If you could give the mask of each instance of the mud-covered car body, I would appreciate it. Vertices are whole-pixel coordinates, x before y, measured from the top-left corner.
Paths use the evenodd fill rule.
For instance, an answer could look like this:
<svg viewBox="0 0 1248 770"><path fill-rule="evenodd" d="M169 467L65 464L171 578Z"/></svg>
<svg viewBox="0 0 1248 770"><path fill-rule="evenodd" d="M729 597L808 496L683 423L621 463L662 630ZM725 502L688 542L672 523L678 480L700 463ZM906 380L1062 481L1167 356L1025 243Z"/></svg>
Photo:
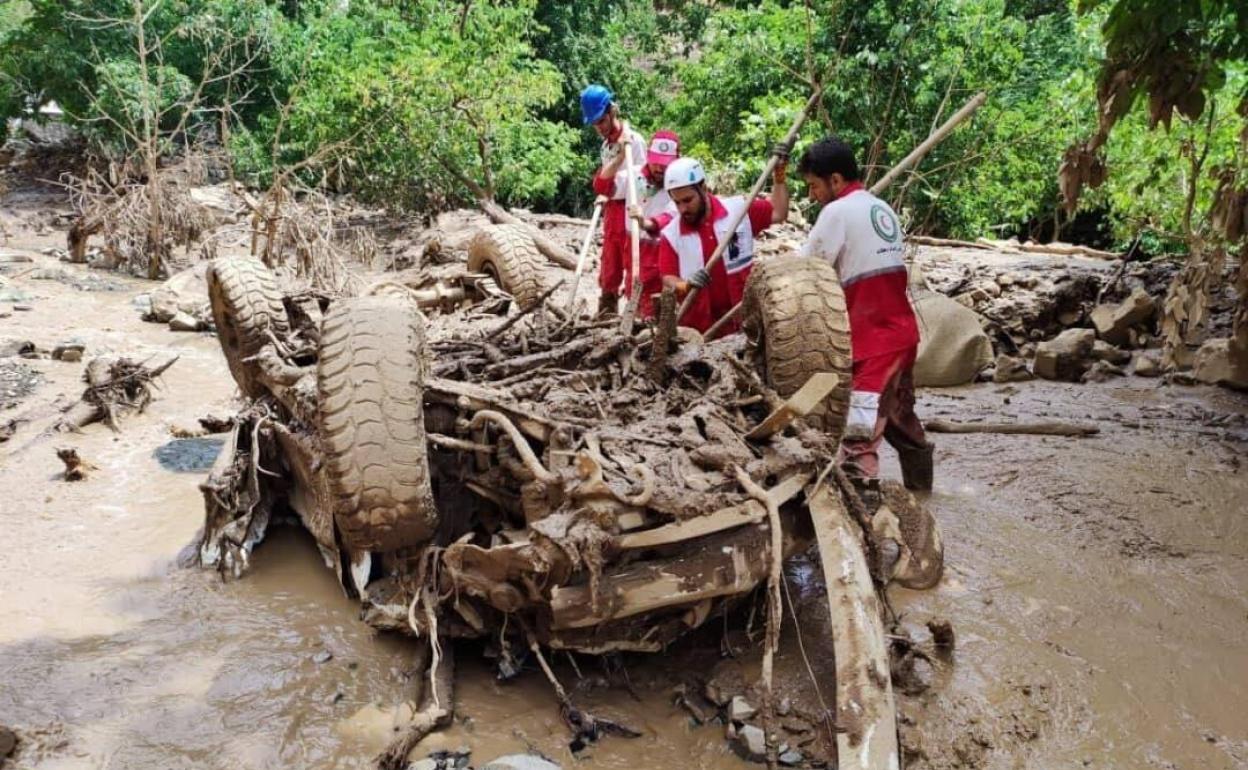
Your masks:
<svg viewBox="0 0 1248 770"><path fill-rule="evenodd" d="M350 595L359 596L367 623L421 636L495 636L498 641L588 652L657 651L748 596L773 573L773 565L833 530L842 532L839 588L872 605L858 615L881 650L883 641L860 528L830 492L829 464L837 448L848 400L850 353L843 294L830 266L815 260L774 260L756 265L742 312L747 334L707 343L676 332L670 296L655 325L621 330L619 320L587 321L544 301L551 288L528 280L536 256L513 227L486 228L472 243L465 272L429 297L428 281L386 282L355 298L281 296L270 273L253 260L217 260L209 270L209 286L222 345L241 389L250 399L204 489L208 516L199 551L201 563L238 575L274 514L293 509ZM478 287L483 274L514 294L519 312L504 318ZM887 677L865 669L854 677L892 706ZM810 506L819 494L832 524L813 526Z"/></svg>

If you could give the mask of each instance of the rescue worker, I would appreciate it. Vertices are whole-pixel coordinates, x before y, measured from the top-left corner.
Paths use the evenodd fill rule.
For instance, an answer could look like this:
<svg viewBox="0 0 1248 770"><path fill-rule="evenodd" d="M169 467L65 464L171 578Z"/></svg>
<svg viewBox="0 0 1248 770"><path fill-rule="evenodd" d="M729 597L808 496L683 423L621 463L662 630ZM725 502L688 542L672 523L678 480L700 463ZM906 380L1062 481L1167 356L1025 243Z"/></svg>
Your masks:
<svg viewBox="0 0 1248 770"><path fill-rule="evenodd" d="M679 157L679 138L673 131L662 130L655 133L648 148L643 174L647 183L644 205L639 203L630 215L639 222L640 234L640 268L643 290L639 306L639 317L650 318L654 315L653 302L654 295L661 292L662 284L658 266L659 231L678 214L664 187L664 175L668 165Z"/></svg>
<svg viewBox="0 0 1248 770"><path fill-rule="evenodd" d="M644 185L640 167L647 151L644 138L622 121L612 94L605 86L594 84L585 88L581 95L581 107L584 124L591 125L603 140L600 155L600 166L594 177L592 185L595 193L607 199L603 213L603 239L599 273L600 300L599 315L617 313L619 295L631 291L631 255L627 223L626 201L630 182L640 191ZM630 180L625 161L624 144L631 145L634 162L638 167L634 169L635 176Z"/></svg>
<svg viewBox="0 0 1248 770"><path fill-rule="evenodd" d="M900 454L904 484L911 489L931 490L933 470L933 449L914 410L913 372L919 341L918 325L907 294L907 271L903 256L905 239L896 214L887 203L864 189L853 150L837 137L828 137L814 143L802 154L797 168L807 183L810 196L823 207L800 254L826 259L835 267L845 293L851 332L852 378L850 405L840 458L848 473L870 487L879 475L878 448L885 438Z"/></svg>
<svg viewBox="0 0 1248 770"><path fill-rule="evenodd" d="M778 146L775 151L779 158L772 175L773 188L770 198L761 197L749 204L747 214L733 233L727 232L732 220L747 207L744 196L720 198L707 191L704 168L697 160L685 157L673 161L666 170L664 187L680 214L661 229L658 260L664 286L674 286L679 301L695 286L700 290L694 303L681 320L681 324L704 332L741 301L745 284L753 265L754 237L762 231L788 219L789 193L787 186L787 148ZM731 239L722 259L710 272L705 267L723 238ZM735 319L724 326L724 334L737 331L738 323Z"/></svg>

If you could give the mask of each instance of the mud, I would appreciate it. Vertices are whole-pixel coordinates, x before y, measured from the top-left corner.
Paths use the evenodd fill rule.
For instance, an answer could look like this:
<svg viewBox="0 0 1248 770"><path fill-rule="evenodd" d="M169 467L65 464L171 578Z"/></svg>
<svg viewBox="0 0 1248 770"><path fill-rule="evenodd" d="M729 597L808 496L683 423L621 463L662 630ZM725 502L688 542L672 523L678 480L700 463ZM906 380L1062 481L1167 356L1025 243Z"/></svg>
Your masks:
<svg viewBox="0 0 1248 770"><path fill-rule="evenodd" d="M921 393L920 415L961 420L1055 419L1096 423L1101 434L1084 439L980 434L938 436L936 487L928 502L941 522L946 576L932 592L891 591L894 605L916 645L931 645L926 621L947 617L959 636L952 660L935 659L923 694L900 699L910 768L1116 767L1248 768L1248 596L1248 529L1241 518L1248 487L1243 468L1248 398L1227 392L1125 377L1100 386L1032 382ZM80 394L82 366L44 359L20 362L42 380L21 403L0 413L29 419L0 450L0 518L6 545L0 553L0 714L21 740L10 766L21 768L156 768L367 767L403 719L411 641L370 631L322 563L309 535L290 527L274 527L244 580L222 583L209 573L177 569L173 559L203 520L198 473L167 470L155 454L176 428L207 412L228 412L234 389L215 340L142 323L131 300L153 285L110 276L125 287L116 292L81 292L64 282L13 278L10 285L38 297L30 311L0 319L0 334L50 349L72 333L92 351L146 356L180 355L150 407L114 433L99 424L60 439L100 468L82 483L62 484L53 444L35 439L57 410ZM642 730L639 740L608 739L573 758L549 687L530 661L513 681L497 681L495 664L470 645L459 657L457 720L449 731L428 738L417 753L469 747L476 765L502 753L538 750L566 766L744 768L717 723L695 725L672 688L726 677L752 683L759 655L747 636L708 629L661 656L626 656L621 663L556 656L556 672L575 689L579 705ZM818 694L812 681L827 681L831 657L819 631L817 571L799 559L788 565L790 596L799 609L805 657L788 614L776 673L797 725ZM63 243L63 234L11 226L5 250L29 255L42 269L60 267L38 249ZM823 726L813 724L802 750L814 756ZM891 456L885 473L900 476Z"/></svg>

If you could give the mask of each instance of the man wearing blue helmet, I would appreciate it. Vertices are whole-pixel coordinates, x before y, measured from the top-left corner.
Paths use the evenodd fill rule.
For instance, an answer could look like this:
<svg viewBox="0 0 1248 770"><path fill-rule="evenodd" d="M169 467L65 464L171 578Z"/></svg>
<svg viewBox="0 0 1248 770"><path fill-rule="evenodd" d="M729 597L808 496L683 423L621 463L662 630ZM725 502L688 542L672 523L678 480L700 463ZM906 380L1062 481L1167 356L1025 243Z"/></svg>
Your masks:
<svg viewBox="0 0 1248 770"><path fill-rule="evenodd" d="M602 138L601 161L592 183L594 192L606 199L603 214L603 242L599 276L600 295L599 314L617 313L619 295L631 291L632 279L626 202L629 183L633 184L639 195L646 186L640 170L646 158L647 147L643 137L621 120L612 94L605 86L594 84L585 88L581 95L581 106L584 125L591 125ZM624 147L630 145L635 166L631 180L626 166Z"/></svg>

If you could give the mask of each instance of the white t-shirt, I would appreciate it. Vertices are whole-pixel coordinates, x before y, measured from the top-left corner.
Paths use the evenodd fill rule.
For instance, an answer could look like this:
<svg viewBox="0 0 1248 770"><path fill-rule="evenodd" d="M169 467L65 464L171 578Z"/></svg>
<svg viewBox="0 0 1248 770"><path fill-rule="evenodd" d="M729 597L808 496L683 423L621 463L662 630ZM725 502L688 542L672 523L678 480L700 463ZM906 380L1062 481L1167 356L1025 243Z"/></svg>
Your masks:
<svg viewBox="0 0 1248 770"><path fill-rule="evenodd" d="M843 285L847 287L858 280L881 273L904 269L904 238L898 217L887 203L862 188L824 206L800 251L801 256L826 258L836 269Z"/></svg>

